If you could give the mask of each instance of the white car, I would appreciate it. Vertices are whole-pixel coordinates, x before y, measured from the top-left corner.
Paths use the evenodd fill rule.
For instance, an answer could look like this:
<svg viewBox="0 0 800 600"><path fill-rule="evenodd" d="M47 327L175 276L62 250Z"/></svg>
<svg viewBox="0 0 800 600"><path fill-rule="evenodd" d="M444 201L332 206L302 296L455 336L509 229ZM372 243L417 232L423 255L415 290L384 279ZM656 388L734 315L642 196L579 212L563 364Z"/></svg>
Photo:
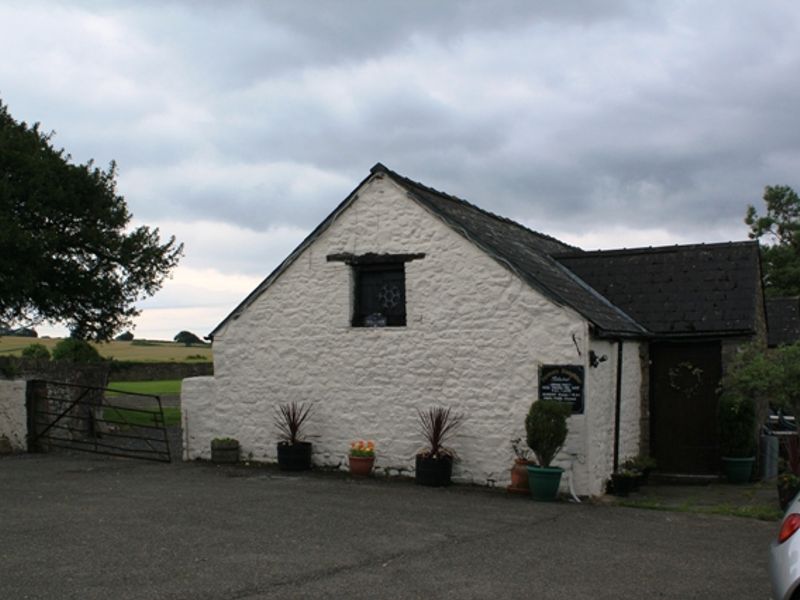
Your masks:
<svg viewBox="0 0 800 600"><path fill-rule="evenodd" d="M789 503L783 518L777 539L771 543L769 561L773 600L800 600L800 532L800 495L798 495Z"/></svg>

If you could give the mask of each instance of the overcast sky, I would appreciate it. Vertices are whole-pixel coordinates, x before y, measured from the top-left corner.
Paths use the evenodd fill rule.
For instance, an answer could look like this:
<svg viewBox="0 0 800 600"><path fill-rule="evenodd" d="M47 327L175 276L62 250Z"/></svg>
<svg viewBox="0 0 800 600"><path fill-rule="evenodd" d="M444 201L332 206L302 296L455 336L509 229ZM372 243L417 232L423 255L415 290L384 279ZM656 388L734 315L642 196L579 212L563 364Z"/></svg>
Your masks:
<svg viewBox="0 0 800 600"><path fill-rule="evenodd" d="M186 257L162 291L143 303L135 336L168 339L183 328L205 336L262 279L381 161L395 171L586 249L740 240L748 236L742 219L748 202L760 208L764 185L800 185L800 3L792 1L661 2L448 1L226 1L48 2L4 0L0 7L0 96L14 117L56 132L54 144L67 150L77 162L119 163L119 188L137 222L152 225L186 243Z"/></svg>

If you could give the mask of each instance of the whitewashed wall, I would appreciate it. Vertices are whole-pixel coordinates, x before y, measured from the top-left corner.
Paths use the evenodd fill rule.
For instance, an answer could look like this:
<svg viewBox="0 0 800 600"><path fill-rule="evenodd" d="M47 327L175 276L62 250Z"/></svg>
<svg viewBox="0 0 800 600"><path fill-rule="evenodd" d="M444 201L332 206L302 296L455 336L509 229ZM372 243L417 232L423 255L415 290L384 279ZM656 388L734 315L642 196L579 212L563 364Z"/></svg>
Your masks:
<svg viewBox="0 0 800 600"><path fill-rule="evenodd" d="M190 444L185 458L208 457L211 438L230 435L240 440L244 456L269 462L276 459L276 438L271 419L276 405L294 400L315 403L309 431L313 436L315 465L343 466L352 439L375 439L378 449L376 467L390 473L412 474L415 452L424 444L417 423L417 409L442 404L466 415L466 422L452 444L460 459L453 474L456 481L507 484L513 456L509 440L524 436L524 418L537 393L538 365L545 363L584 364L588 374L589 325L573 310L555 305L405 195L405 191L386 178L374 177L359 190L359 198L240 316L215 335L215 383L184 381L183 403L192 407L186 415ZM352 305L352 273L347 264L326 261L327 254L342 253L425 253L425 258L406 263L407 327L353 328L350 324ZM602 380L602 391L588 391L590 414L570 418L572 428L567 451L591 463L586 457L599 417L602 431L613 414L613 387ZM597 493L597 471L582 466L575 470L579 493ZM612 406L611 417L592 407L597 395ZM196 394L214 394L213 411L208 399L196 399ZM586 388L598 383L591 376Z"/></svg>
<svg viewBox="0 0 800 600"><path fill-rule="evenodd" d="M26 409L26 380L0 380L0 437L6 437L9 441L13 451L26 451L26 441L27 426Z"/></svg>
<svg viewBox="0 0 800 600"><path fill-rule="evenodd" d="M560 466L568 467L567 458L572 461L577 488L587 495L601 495L613 469L618 341L591 339L590 346L597 356L607 358L596 366L587 369L586 386L586 407L584 415L574 416L571 420L568 442L560 457ZM639 455L640 441L642 367L638 342L625 340L623 344L619 455L621 464L625 459ZM584 450L576 455L569 455L575 448Z"/></svg>
<svg viewBox="0 0 800 600"><path fill-rule="evenodd" d="M210 440L214 437L236 437L236 432L227 433L219 431L216 424L219 418L217 410L224 410L225 405L216 400L216 380L210 376L183 379L181 387L181 411L183 442L183 460L190 460L196 458L210 459ZM209 432L216 432L209 438Z"/></svg>

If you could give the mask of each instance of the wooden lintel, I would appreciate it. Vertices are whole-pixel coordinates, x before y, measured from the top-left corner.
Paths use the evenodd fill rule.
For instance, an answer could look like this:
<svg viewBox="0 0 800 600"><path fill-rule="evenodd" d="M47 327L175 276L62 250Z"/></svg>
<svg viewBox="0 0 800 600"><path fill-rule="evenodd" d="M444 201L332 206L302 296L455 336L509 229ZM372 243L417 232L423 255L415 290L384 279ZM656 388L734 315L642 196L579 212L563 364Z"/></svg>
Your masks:
<svg viewBox="0 0 800 600"><path fill-rule="evenodd" d="M335 253L326 256L327 262L344 262L350 265L389 264L403 263L424 258L425 253L412 253L396 254L386 253L382 254L372 253L357 255L350 253Z"/></svg>

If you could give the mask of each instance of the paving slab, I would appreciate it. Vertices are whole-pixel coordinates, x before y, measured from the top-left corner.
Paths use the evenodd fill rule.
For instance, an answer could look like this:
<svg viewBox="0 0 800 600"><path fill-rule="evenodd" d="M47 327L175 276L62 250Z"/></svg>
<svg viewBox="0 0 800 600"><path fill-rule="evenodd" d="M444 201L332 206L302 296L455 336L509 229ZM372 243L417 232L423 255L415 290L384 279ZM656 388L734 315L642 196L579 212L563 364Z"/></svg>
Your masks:
<svg viewBox="0 0 800 600"><path fill-rule="evenodd" d="M201 463L171 465L79 455L52 454L0 457L0 598L158 599L385 598L488 598L519 597L543 599L695 598L750 599L768 597L767 548L777 524L742 518L633 509L594 503L538 503L494 489L460 486L443 489L422 488L408 481L350 478L347 474L318 472L288 475L271 468L219 467Z"/></svg>

